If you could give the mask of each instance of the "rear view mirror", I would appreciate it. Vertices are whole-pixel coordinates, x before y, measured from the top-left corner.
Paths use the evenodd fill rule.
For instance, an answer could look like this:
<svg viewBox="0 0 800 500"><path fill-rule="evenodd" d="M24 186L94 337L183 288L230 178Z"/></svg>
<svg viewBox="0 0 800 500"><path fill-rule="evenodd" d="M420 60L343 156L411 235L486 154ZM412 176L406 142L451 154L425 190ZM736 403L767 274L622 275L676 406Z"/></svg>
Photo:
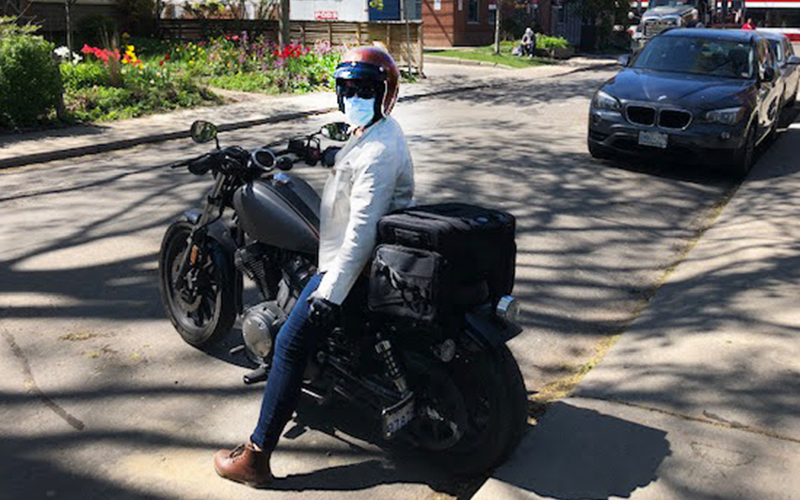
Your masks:
<svg viewBox="0 0 800 500"><path fill-rule="evenodd" d="M212 123L205 121L199 120L192 123L190 130L190 134L193 141L197 143L205 143L217 138L217 127Z"/></svg>
<svg viewBox="0 0 800 500"><path fill-rule="evenodd" d="M620 56L617 61L617 64L623 67L627 67L630 63L631 56L629 54L625 54L625 55Z"/></svg>
<svg viewBox="0 0 800 500"><path fill-rule="evenodd" d="M800 65L800 57L796 56L797 55L792 55L787 59L786 63L792 65Z"/></svg>
<svg viewBox="0 0 800 500"><path fill-rule="evenodd" d="M349 125L345 122L335 122L324 125L322 128L321 132L323 136L335 141L343 142L349 140L350 134Z"/></svg>

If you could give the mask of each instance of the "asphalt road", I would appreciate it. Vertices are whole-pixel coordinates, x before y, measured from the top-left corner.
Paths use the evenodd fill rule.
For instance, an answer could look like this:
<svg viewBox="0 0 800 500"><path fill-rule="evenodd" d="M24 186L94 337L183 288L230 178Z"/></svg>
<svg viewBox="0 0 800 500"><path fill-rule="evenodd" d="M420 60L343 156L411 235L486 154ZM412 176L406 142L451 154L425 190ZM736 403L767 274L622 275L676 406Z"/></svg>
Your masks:
<svg viewBox="0 0 800 500"><path fill-rule="evenodd" d="M209 354L184 345L163 315L156 285L157 251L164 229L181 211L197 205L210 182L159 165L205 151L188 141L172 141L103 155L33 166L0 174L0 442L0 498L149 499L269 498L428 499L467 496L473 485L442 476L431 466L403 449L382 445L370 420L338 408L322 410L306 403L289 427L273 460L277 491L256 491L217 479L211 465L213 450L245 440L255 422L262 389L241 385L244 360L226 355L237 332ZM511 343L532 393L573 372L595 355L599 341L622 330L736 185L732 180L699 168L635 163L622 166L593 162L584 148L588 97L612 71L590 71L544 80L511 79L487 89L405 101L395 112L409 139L416 167L419 202L458 200L503 208L518 217L517 295L524 306L524 333ZM220 141L250 147L310 130L336 117L329 116L226 133ZM301 167L296 171L320 187L325 172Z"/></svg>

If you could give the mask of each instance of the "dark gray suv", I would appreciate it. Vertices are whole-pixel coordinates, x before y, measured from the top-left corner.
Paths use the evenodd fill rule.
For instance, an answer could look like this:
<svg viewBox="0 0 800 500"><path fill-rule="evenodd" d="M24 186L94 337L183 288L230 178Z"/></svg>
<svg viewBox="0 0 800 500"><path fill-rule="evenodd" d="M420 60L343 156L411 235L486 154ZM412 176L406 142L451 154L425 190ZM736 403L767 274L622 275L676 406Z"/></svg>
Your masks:
<svg viewBox="0 0 800 500"><path fill-rule="evenodd" d="M776 81L778 73L775 59L766 39L757 32L707 29L676 29L662 33L649 42L646 47L631 60L621 60L625 68L599 88L593 97L590 108L588 146L593 158L608 158L619 152L638 154L676 154L707 163L720 163L742 176L752 168L756 146L775 131L779 118L782 88Z"/></svg>

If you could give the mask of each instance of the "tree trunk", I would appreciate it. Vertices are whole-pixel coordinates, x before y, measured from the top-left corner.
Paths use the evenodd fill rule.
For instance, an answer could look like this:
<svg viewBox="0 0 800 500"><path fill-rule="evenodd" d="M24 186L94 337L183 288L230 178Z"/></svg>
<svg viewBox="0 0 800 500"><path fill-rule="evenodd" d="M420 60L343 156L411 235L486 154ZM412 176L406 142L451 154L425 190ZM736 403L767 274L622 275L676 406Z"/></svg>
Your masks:
<svg viewBox="0 0 800 500"><path fill-rule="evenodd" d="M290 0L280 0L279 34L279 44L281 51L289 43L290 39Z"/></svg>
<svg viewBox="0 0 800 500"><path fill-rule="evenodd" d="M73 60L73 51L72 30L71 13L70 11L73 0L65 0L66 29L66 39L68 50L69 61L72 62Z"/></svg>

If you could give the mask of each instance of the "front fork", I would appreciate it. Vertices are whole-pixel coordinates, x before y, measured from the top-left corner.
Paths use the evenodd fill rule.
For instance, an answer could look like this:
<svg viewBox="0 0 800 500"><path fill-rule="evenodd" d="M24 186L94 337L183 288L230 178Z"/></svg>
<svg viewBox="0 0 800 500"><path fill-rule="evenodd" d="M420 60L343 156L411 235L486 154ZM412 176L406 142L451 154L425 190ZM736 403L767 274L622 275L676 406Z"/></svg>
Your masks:
<svg viewBox="0 0 800 500"><path fill-rule="evenodd" d="M213 209L219 209L218 203L220 194L224 185L225 175L218 174L213 186L205 200L203 209L199 217L196 221L191 221L193 225L192 229L187 239L186 251L182 255L180 264L176 275L173 284L175 290L182 290L186 284L186 277L190 269L196 263L200 250L197 240L202 238L205 233L205 229L212 215Z"/></svg>

